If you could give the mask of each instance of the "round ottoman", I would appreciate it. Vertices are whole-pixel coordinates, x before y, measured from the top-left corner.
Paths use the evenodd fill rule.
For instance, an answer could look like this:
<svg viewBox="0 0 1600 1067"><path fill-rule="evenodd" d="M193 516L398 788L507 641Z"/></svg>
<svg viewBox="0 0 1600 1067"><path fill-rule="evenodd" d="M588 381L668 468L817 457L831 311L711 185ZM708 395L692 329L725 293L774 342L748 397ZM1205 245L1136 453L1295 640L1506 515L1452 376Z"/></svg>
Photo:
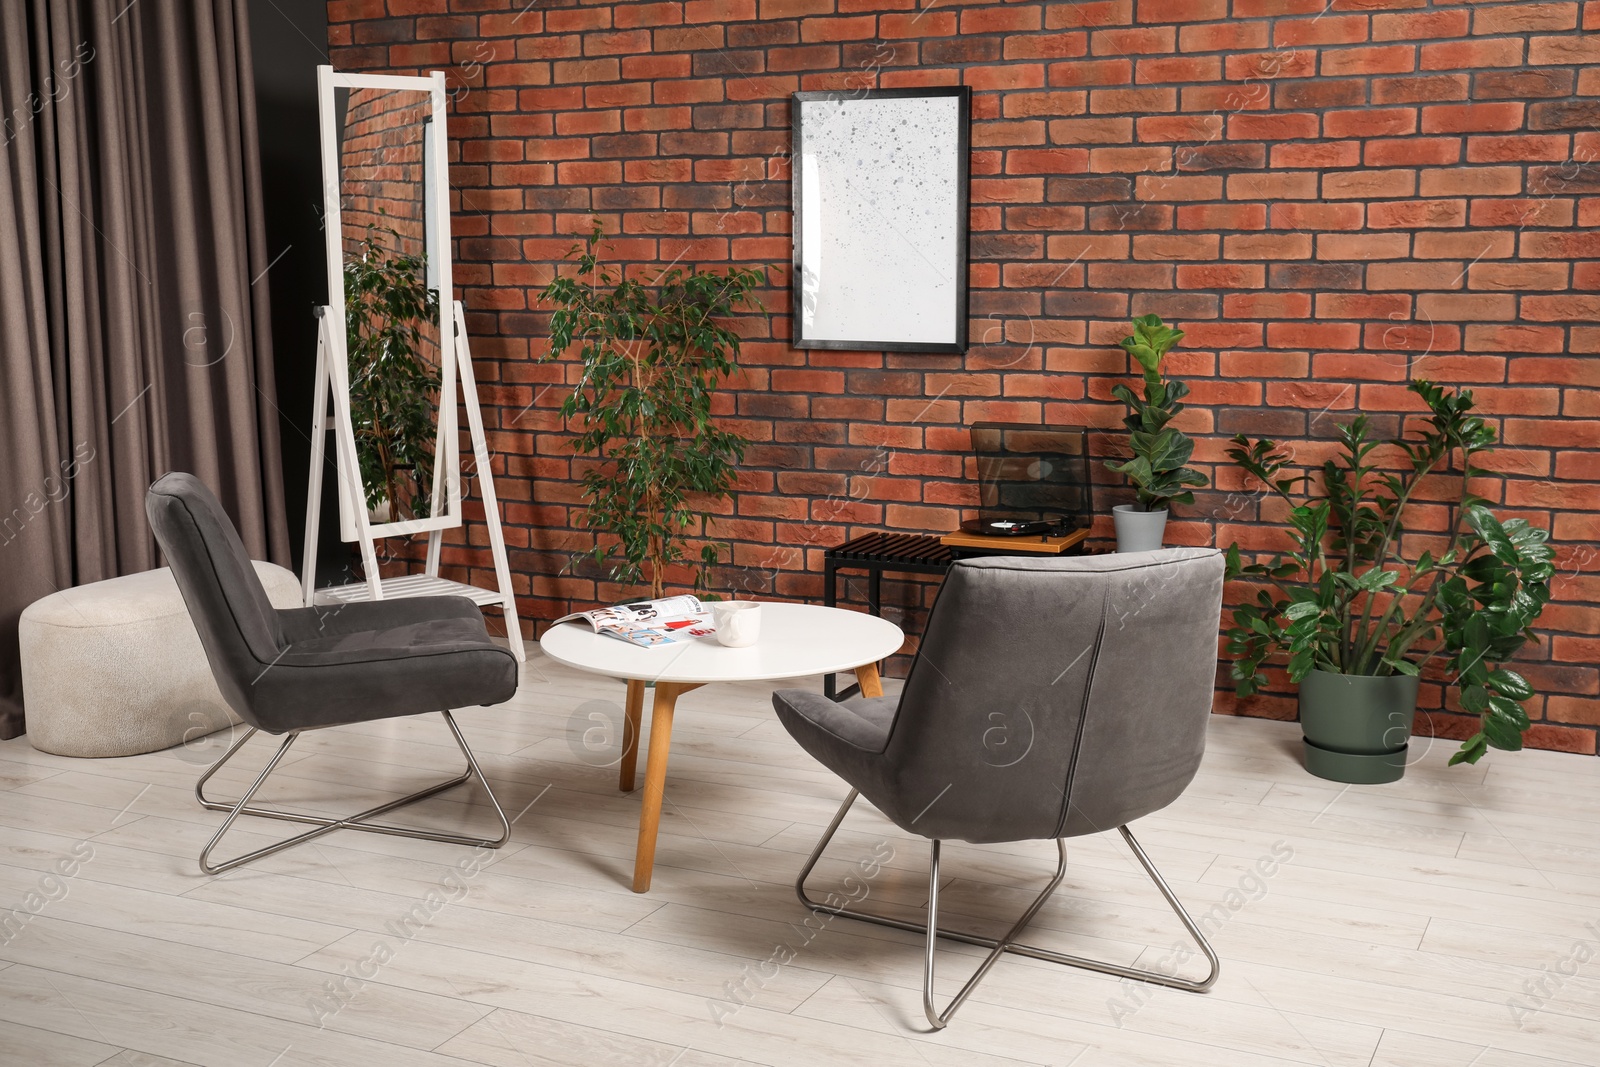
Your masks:
<svg viewBox="0 0 1600 1067"><path fill-rule="evenodd" d="M191 618L170 570L165 567L55 592L28 606L21 614L19 628L27 739L38 750L73 757L116 757L155 751L199 738L240 721L226 705L215 682ZM302 606L300 581L290 570L257 560L254 565L275 608Z"/></svg>

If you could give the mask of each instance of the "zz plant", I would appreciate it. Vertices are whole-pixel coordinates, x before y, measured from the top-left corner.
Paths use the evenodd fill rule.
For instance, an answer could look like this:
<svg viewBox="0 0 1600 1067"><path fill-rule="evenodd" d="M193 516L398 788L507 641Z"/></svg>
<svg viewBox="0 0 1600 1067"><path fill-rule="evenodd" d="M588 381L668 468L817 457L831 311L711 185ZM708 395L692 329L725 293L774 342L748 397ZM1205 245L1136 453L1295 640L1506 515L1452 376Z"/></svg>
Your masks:
<svg viewBox="0 0 1600 1067"><path fill-rule="evenodd" d="M1193 488L1207 486L1206 476L1186 466L1194 447L1191 439L1169 423L1185 407L1180 401L1190 393L1186 384L1166 377L1162 364L1168 352L1184 337L1183 331L1167 327L1158 315L1150 314L1132 319L1133 333L1118 342L1143 369L1143 396L1137 396L1124 384L1115 385L1111 393L1129 409L1123 421L1129 433L1130 460L1106 463L1108 471L1126 476L1136 489L1138 511L1163 511L1171 501L1187 504L1194 502Z"/></svg>
<svg viewBox="0 0 1600 1067"><path fill-rule="evenodd" d="M541 299L552 307L548 361L576 346L581 368L578 383L560 407L564 420L577 420L576 450L602 460L584 471L582 483L588 502L585 524L601 536L589 554L598 565L610 561L609 578L628 585L649 581L652 597L662 596L668 568L690 558L689 533L715 517L709 506L727 497L747 443L741 434L718 426L712 416L713 394L722 380L736 371L741 338L725 321L741 309L760 310L754 294L767 280L763 269L735 268L722 275L672 267L647 284L602 265L599 255L605 235L597 220L588 236L568 254L576 260L576 274L559 274L542 290ZM694 568L695 589L704 588L722 546L703 544Z"/></svg>
<svg viewBox="0 0 1600 1067"><path fill-rule="evenodd" d="M1321 465L1322 496L1310 495L1311 475L1289 473L1293 455L1271 441L1236 437L1229 457L1288 504L1292 549L1265 563L1245 563L1237 544L1227 550L1227 575L1258 584L1256 603L1236 608L1226 638L1238 691L1247 697L1265 684L1261 663L1273 654L1286 653L1290 680L1298 682L1314 669L1348 675L1417 675L1438 659L1447 685L1457 687L1462 709L1479 717L1479 728L1452 757L1450 763L1475 763L1491 747L1517 751L1530 722L1522 703L1535 694L1527 679L1505 665L1534 636L1532 625L1549 599L1554 570L1547 532L1519 518L1499 519L1470 488L1471 478L1484 474L1472 461L1495 446L1495 430L1476 414L1471 390L1450 391L1419 379L1409 384L1430 410L1420 436L1384 442L1372 439L1366 415L1339 429L1340 456ZM1436 479L1425 499L1437 506L1437 477L1451 480L1449 529L1435 536L1406 531L1405 520L1425 481Z"/></svg>
<svg viewBox="0 0 1600 1067"><path fill-rule="evenodd" d="M391 519L429 516L433 473L433 452L437 430L436 407L441 381L440 370L421 355L423 324L439 322L439 294L426 283L425 257L398 254L385 247L375 226L368 227L357 256L345 262L344 281L351 408L359 467L369 509L390 501Z"/></svg>

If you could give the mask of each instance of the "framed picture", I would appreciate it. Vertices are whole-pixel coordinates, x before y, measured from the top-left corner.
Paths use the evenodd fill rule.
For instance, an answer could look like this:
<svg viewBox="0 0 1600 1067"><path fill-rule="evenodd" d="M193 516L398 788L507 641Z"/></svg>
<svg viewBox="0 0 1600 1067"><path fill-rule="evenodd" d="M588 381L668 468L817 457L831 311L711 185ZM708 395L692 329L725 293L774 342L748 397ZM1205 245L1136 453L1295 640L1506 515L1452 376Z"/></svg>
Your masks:
<svg viewBox="0 0 1600 1067"><path fill-rule="evenodd" d="M792 276L793 346L803 349L853 349L961 353L967 350L969 157L970 89L963 86L854 92L800 92L793 95L792 148L793 242Z"/></svg>

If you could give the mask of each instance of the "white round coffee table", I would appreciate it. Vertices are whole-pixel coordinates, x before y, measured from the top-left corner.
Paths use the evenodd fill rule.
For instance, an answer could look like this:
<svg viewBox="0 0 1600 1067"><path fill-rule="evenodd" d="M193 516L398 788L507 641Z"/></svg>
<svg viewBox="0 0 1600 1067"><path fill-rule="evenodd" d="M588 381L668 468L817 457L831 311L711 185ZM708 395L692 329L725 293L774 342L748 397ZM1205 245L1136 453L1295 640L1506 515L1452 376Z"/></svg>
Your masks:
<svg viewBox="0 0 1600 1067"><path fill-rule="evenodd" d="M714 682L779 680L809 675L854 671L864 696L883 695L876 663L900 650L905 635L894 623L860 612L810 605L763 602L759 643L745 648L725 648L710 637L649 649L594 632L585 621L553 625L539 641L544 654L566 666L627 681L626 724L618 787L625 792L633 790L644 693L652 685L655 692L633 887L639 893L649 889L663 797L675 703L681 694Z"/></svg>

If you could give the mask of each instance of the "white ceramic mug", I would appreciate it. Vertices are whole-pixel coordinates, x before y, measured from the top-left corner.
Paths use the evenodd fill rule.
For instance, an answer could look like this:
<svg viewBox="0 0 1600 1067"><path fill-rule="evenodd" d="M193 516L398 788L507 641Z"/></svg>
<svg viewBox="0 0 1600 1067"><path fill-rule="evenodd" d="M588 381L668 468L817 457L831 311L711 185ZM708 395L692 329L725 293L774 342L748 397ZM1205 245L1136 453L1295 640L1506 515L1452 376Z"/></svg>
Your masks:
<svg viewBox="0 0 1600 1067"><path fill-rule="evenodd" d="M715 629L715 636L722 645L732 647L745 647L755 644L759 638L760 620L760 603L752 601L735 600L731 601L714 601L709 603Z"/></svg>

